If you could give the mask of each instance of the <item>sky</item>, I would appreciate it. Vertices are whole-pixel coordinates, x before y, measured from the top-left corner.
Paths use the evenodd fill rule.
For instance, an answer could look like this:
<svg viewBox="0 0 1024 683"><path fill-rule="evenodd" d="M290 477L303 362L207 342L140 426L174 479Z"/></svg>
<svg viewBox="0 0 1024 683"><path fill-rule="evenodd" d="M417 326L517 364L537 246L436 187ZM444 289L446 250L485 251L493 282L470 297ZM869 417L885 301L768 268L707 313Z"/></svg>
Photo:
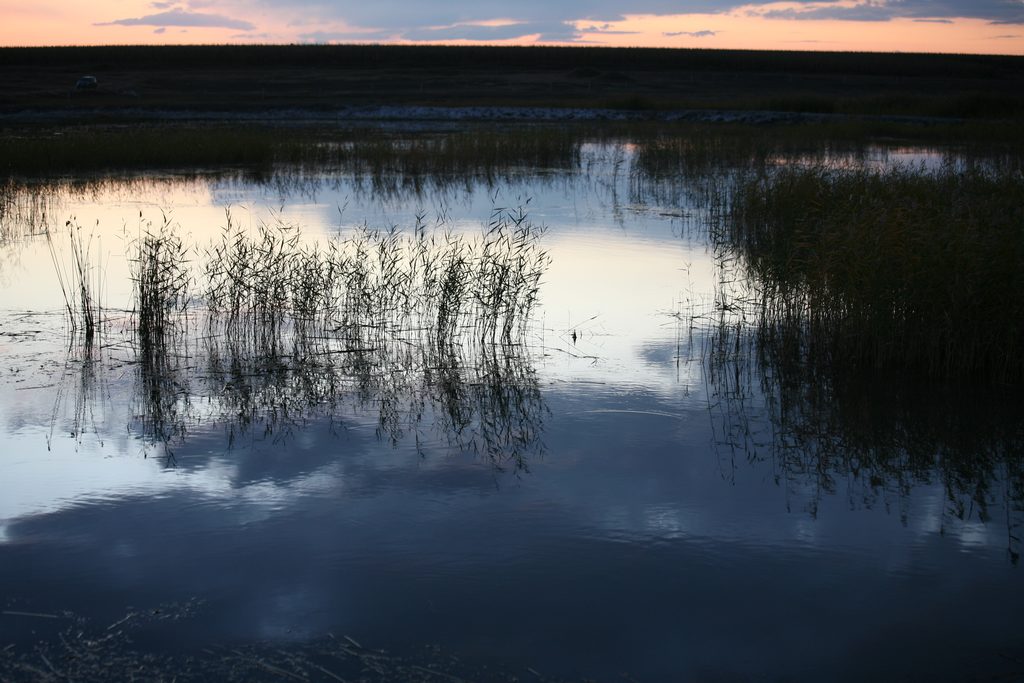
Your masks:
<svg viewBox="0 0 1024 683"><path fill-rule="evenodd" d="M529 44L910 52L950 52L1024 55L1024 0L628 0L444 0L209 0L0 0L0 45L279 43L369 43Z"/></svg>

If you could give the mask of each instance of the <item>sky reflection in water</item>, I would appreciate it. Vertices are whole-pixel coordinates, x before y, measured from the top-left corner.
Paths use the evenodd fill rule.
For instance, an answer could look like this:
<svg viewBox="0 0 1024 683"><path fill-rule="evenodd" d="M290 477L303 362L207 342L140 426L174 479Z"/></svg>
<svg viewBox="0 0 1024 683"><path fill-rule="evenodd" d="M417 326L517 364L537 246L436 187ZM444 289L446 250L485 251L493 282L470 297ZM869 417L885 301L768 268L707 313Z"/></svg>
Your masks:
<svg viewBox="0 0 1024 683"><path fill-rule="evenodd" d="M970 673L1014 671L1024 645L1015 615L1024 604L1019 571L1006 549L1017 550L1020 499L1013 496L1018 442L978 439L976 447L1002 453L994 476L985 480L986 518L970 500L961 519L942 471L903 478L838 469L824 488L818 472L798 471L773 444L773 411L755 388L743 397L707 373L700 342L676 316L685 301L711 301L715 263L699 240L688 238L677 206L644 205L610 164L597 163L588 179L565 174L475 186L446 198L405 196L382 204L343 181L308 189L307 196L270 197L267 188L214 179L152 185L145 195L111 186L94 199L72 199L61 209L87 226L99 220L109 252L109 301L127 300L116 232L166 211L199 242L217 234L227 204L235 215L268 215L268 204L315 237L352 225L410 225L416 212L452 214L458 230L476 230L495 203L529 197L530 217L551 227L545 242L553 257L538 321L515 375L495 385L516 390L499 396L485 390L497 369L474 373L477 360L462 358L461 383L448 393L411 372L392 423L382 417L382 384L344 386L328 409L297 410L289 422L262 412L238 421L200 355L188 360L181 379L196 395L173 442L147 439L131 351L118 341L103 349L96 378L66 344L42 244L11 248L4 264L0 458L0 576L6 612L76 613L101 626L116 621L128 608L202 599L196 615L180 623L151 625L132 635L142 648L196 650L215 642L299 642L334 632L398 652L434 642L464 658L532 668L550 676L615 680L623 671L639 681L784 679L927 678L957 680ZM518 461L495 459L457 435L449 419L452 399L472 414L465 436L498 414L524 436ZM25 644L36 639L22 617L0 615L0 640ZM406 393L413 387L426 407L418 420Z"/></svg>

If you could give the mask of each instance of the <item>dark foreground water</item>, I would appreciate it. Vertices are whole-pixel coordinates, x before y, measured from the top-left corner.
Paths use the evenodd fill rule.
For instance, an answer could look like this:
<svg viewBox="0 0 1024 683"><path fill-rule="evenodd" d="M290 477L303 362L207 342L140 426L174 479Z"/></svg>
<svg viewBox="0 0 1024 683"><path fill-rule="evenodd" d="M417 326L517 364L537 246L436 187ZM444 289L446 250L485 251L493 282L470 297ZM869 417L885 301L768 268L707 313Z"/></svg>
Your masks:
<svg viewBox="0 0 1024 683"><path fill-rule="evenodd" d="M656 205L631 195L613 152L597 147L589 176L473 185L445 201L457 230L475 230L495 201L529 195L531 216L547 225L552 262L537 323L516 348L373 354L365 366L185 345L163 383L148 382L131 339L114 323L90 352L69 341L39 240L6 247L0 351L0 678L4 680L156 679L745 681L1024 680L1024 583L1019 565L1023 475L1019 402L1014 393L892 384L884 377L810 394L763 381L771 372L743 354L715 358L716 328L690 321L687 313L715 298L714 258L680 219L691 208ZM268 202L266 187L213 180L67 199L62 211L89 225L94 211L109 226L109 299L119 296L117 232L140 211L155 221L166 208L194 235L217 234L227 203L257 215ZM331 189L290 199L285 211L312 232L326 234L373 219L404 224L417 211L438 212L436 196L410 195L384 204L336 180Z"/></svg>

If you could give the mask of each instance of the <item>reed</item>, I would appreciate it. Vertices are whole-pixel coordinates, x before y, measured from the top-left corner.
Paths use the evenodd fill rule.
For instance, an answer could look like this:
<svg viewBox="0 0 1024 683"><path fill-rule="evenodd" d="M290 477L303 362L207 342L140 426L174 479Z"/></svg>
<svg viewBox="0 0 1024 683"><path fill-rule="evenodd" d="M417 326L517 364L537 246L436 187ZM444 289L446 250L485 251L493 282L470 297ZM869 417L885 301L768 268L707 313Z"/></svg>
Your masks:
<svg viewBox="0 0 1024 683"><path fill-rule="evenodd" d="M903 168L882 171L784 167L750 176L739 183L714 238L741 256L746 273L754 284L759 332L765 349L796 357L805 354L838 372L883 368L941 378L978 378L999 383L1024 380L1024 360L1019 353L1024 335L1024 176L1014 173L947 167L937 171Z"/></svg>
<svg viewBox="0 0 1024 683"><path fill-rule="evenodd" d="M499 337L505 341L511 341L515 332L527 321L538 300L539 285L550 259L545 251L536 247L545 230L529 222L523 208L513 210L497 209L492 216L488 229L482 239L472 278L474 300L480 312L475 321L481 337L492 339Z"/></svg>
<svg viewBox="0 0 1024 683"><path fill-rule="evenodd" d="M169 217L165 215L162 224L156 229L148 223L131 246L130 270L133 283L135 329L143 347L162 344L167 335L176 329L177 323L186 312L190 299L189 289L193 280L189 265L192 252L177 233Z"/></svg>
<svg viewBox="0 0 1024 683"><path fill-rule="evenodd" d="M551 259L539 244L545 230L529 221L525 212L496 209L486 230L475 236L456 235L446 229L430 232L420 223L408 234L395 229L379 230L363 227L319 247L305 244L298 228L280 223L260 224L250 231L236 226L229 213L221 239L204 250L203 292L198 297L205 301L213 320L231 333L277 338L286 328L309 340L341 332L372 346L368 333L382 335L426 333L440 344L470 330L482 342L509 341L524 331L538 300L541 279Z"/></svg>
<svg viewBox="0 0 1024 683"><path fill-rule="evenodd" d="M102 284L102 269L93 261L94 238L97 251L99 241L91 231L87 236L80 225L71 218L65 224L69 243L70 261L66 263L61 254L61 249L55 244L53 230L46 230L47 243L58 281L65 303L65 308L72 331L81 332L87 345L92 344L103 323L101 300Z"/></svg>
<svg viewBox="0 0 1024 683"><path fill-rule="evenodd" d="M0 182L0 245L8 245L28 236L43 234L50 226L49 216L54 215L54 200L47 188L30 187L23 183L9 179Z"/></svg>
<svg viewBox="0 0 1024 683"><path fill-rule="evenodd" d="M238 332L245 326L254 332L274 335L279 329L285 315L292 310L292 301L289 295L289 278L296 259L301 257L298 229L280 222L270 224L261 222L254 234L235 225L229 209L220 242L214 244L205 251L203 298L212 314L223 319L229 329Z"/></svg>

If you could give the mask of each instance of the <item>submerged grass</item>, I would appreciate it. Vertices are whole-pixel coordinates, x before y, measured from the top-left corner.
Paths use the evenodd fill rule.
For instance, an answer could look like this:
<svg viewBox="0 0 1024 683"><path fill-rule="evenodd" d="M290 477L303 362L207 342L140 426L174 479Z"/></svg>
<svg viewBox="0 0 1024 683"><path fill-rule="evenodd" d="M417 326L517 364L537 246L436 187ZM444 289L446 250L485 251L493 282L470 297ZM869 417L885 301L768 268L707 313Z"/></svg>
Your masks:
<svg viewBox="0 0 1024 683"><path fill-rule="evenodd" d="M530 676L539 683L570 683L564 679L541 676L529 668L492 662L480 663L459 653L446 651L434 644L411 646L401 653L365 646L350 636L334 633L283 643L225 641L204 643L203 648L175 650L149 643L140 644L139 634L174 623L176 628L189 628L214 612L201 600L195 598L182 602L163 603L142 608L128 608L105 621L62 610L57 613L4 610L5 621L20 620L31 627L34 638L17 640L0 649L0 679L14 681L70 680L93 683L115 680L177 681L195 683L216 680L225 683L270 683L283 680L316 681L354 681L381 683L425 683L473 681L516 683Z"/></svg>
<svg viewBox="0 0 1024 683"><path fill-rule="evenodd" d="M1000 383L1024 380L1024 223L1024 177L1018 174L947 167L937 171L902 168L883 170L784 167L748 177L739 183L715 239L738 252L753 283L762 350L821 364L835 373L869 368L908 371L939 378L979 378Z"/></svg>

